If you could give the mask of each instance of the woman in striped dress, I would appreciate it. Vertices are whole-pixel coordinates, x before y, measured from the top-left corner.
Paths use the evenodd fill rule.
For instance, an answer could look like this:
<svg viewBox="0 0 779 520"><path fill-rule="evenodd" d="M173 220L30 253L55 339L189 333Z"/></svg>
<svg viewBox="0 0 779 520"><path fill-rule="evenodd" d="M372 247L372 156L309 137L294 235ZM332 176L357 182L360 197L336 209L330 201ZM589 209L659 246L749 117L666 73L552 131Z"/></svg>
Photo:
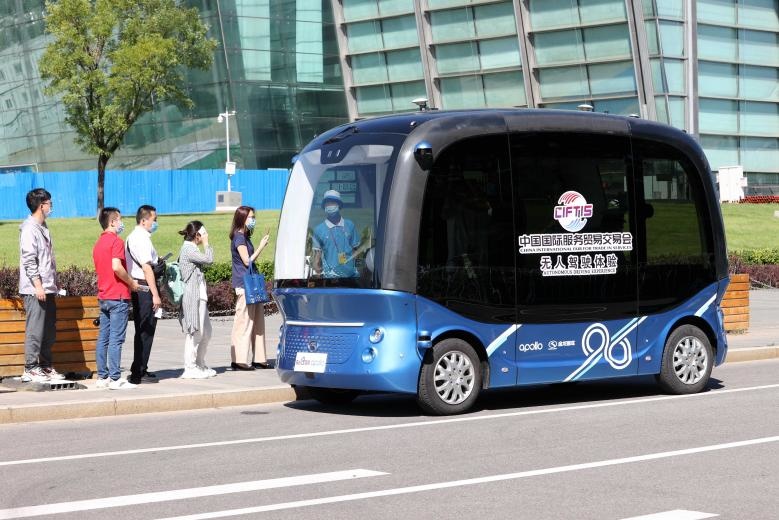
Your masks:
<svg viewBox="0 0 779 520"><path fill-rule="evenodd" d="M181 377L191 379L201 379L215 376L217 372L205 365L205 356L212 330L208 314L206 285L202 267L213 263L213 250L208 241L208 235L201 221L191 221L178 233L184 237L178 261L182 279L185 283L185 290L181 303L180 322L185 335L184 363L185 369ZM204 251L199 248L202 243Z"/></svg>

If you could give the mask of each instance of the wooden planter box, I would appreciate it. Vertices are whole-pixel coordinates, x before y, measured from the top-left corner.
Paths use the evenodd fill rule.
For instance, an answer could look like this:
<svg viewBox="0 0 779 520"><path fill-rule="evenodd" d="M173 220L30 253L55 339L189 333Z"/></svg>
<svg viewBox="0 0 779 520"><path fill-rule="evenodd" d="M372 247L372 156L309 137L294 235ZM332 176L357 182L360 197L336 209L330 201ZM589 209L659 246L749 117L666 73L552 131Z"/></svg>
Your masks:
<svg viewBox="0 0 779 520"><path fill-rule="evenodd" d="M95 352L99 329L93 322L99 315L99 306L97 298L93 296L88 297L70 296L56 298L57 312L56 330L57 329L56 341L52 348L54 368L61 373L75 372L84 373L96 371ZM13 298L0 300L0 377L17 376L21 375L24 369L25 310L22 299Z"/></svg>
<svg viewBox="0 0 779 520"><path fill-rule="evenodd" d="M750 283L748 274L735 274L730 276L730 282L721 303L721 307L724 315L724 327L726 332L741 331L746 331L749 326L749 293Z"/></svg>

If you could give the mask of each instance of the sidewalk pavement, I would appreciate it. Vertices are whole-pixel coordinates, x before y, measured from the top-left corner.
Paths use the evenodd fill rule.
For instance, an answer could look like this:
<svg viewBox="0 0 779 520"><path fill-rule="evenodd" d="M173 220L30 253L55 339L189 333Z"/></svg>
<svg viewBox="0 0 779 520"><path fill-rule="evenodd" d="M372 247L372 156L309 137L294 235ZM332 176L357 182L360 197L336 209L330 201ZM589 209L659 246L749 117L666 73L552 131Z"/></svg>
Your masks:
<svg viewBox="0 0 779 520"><path fill-rule="evenodd" d="M184 337L177 319L159 320L148 369L158 375L159 382L127 390L95 389L95 380L78 381L84 389L52 391L14 391L14 385L0 384L0 424L197 409L291 401L298 397L294 389L280 382L275 370L235 371L230 369L230 334L233 320L231 316L212 318L213 335L206 356L206 364L218 372L216 377L198 380L182 379ZM728 335L729 350L727 362L732 362L779 358L779 321L775 318L779 306L779 289L750 290L750 327L746 333ZM280 314L266 317L266 353L269 360L275 359L280 327L282 322ZM123 376L126 376L132 361L133 327L130 322L122 356Z"/></svg>

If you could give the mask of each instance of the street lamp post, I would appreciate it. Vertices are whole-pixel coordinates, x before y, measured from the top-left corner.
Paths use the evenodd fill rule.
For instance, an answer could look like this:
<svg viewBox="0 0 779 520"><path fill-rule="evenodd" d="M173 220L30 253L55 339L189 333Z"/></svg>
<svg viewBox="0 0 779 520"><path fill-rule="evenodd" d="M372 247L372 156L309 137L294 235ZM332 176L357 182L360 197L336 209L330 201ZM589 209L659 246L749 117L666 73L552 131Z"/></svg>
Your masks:
<svg viewBox="0 0 779 520"><path fill-rule="evenodd" d="M235 163L230 161L230 148L229 125L229 119L231 116L235 116L236 112L235 110L228 112L226 108L225 112L219 114L217 119L219 123L225 122L226 138L226 155L225 172L227 176L227 191L231 192L231 177L235 172Z"/></svg>

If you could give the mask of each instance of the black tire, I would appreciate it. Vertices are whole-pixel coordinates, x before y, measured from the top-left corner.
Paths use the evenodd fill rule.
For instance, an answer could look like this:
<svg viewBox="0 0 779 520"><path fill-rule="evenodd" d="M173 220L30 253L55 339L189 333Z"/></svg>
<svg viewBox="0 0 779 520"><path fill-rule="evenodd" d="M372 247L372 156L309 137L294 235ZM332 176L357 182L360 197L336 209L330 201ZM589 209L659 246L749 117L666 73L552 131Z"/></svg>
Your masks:
<svg viewBox="0 0 779 520"><path fill-rule="evenodd" d="M353 401L359 394L358 390L329 388L314 387L308 386L310 387L305 387L311 397L323 404L330 405L344 405Z"/></svg>
<svg viewBox="0 0 779 520"><path fill-rule="evenodd" d="M419 405L425 412L435 415L450 415L463 413L469 410L477 400L482 384L481 362L474 348L468 342L455 338L450 338L437 343L426 355L419 375L417 400Z"/></svg>
<svg viewBox="0 0 779 520"><path fill-rule="evenodd" d="M660 374L655 377L663 390L672 394L690 394L700 392L707 386L714 362L714 352L708 337L701 329L692 325L682 325L674 330L669 336L664 348Z"/></svg>

